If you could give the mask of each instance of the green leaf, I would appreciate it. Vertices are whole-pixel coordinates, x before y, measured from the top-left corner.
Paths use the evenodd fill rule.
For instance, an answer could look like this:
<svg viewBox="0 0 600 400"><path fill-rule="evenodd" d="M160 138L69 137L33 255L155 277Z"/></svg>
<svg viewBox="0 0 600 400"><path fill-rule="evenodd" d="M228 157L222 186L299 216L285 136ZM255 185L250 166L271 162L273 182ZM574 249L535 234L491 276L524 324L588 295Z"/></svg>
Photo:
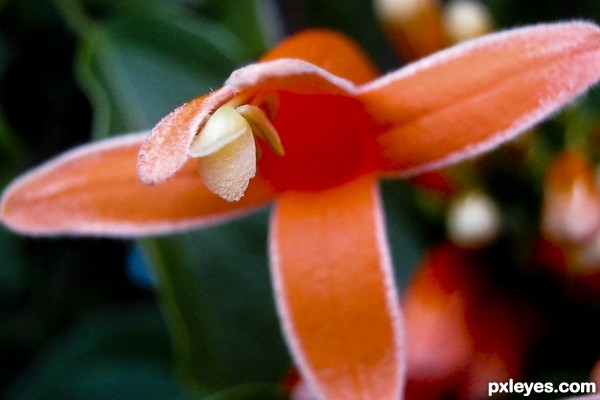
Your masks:
<svg viewBox="0 0 600 400"><path fill-rule="evenodd" d="M2 258L0 273L0 301L16 294L22 290L23 282L23 273L25 265L23 254L23 240L11 234L6 228L0 226L0 254ZM0 109L0 190L16 175L23 153L23 145L13 133L5 119L4 114L2 109Z"/></svg>
<svg viewBox="0 0 600 400"><path fill-rule="evenodd" d="M31 399L48 400L143 399L147 400L156 399L188 400L192 399L178 383L172 369L169 337L159 313L153 306L123 308L108 308L88 316L62 337L53 342L8 392L6 399L19 400Z"/></svg>
<svg viewBox="0 0 600 400"><path fill-rule="evenodd" d="M4 112L2 108L0 108L0 188L2 188L17 171L24 153L24 145L14 133L6 120Z"/></svg>
<svg viewBox="0 0 600 400"><path fill-rule="evenodd" d="M24 252L23 239L15 236L2 226L0 226L0 254L2 258L2 264L0 270L0 301L12 298L10 297L15 296L23 290L26 264L23 256ZM0 337L3 335L0 332Z"/></svg>
<svg viewBox="0 0 600 400"><path fill-rule="evenodd" d="M281 37L283 29L273 2L261 0L209 0L209 9L215 17L228 27L244 42L245 48L249 51L253 58L258 58L263 54Z"/></svg>
<svg viewBox="0 0 600 400"><path fill-rule="evenodd" d="M406 286L421 257L425 254L425 246L422 233L417 229L418 223L415 219L415 212L411 211L411 207L409 203L409 196L410 186L406 183L395 181L384 181L381 186L382 197L384 201L386 216L386 225L388 237L396 278L400 287Z"/></svg>
<svg viewBox="0 0 600 400"><path fill-rule="evenodd" d="M311 27L319 27L324 26L338 30L345 33L351 37L385 70L398 67L396 56L392 53L381 26L375 16L373 2L360 0L320 0L311 2L304 2L305 25Z"/></svg>
<svg viewBox="0 0 600 400"><path fill-rule="evenodd" d="M265 218L263 214L234 224L192 233L142 242L145 253L158 278L159 296L174 338L177 364L186 380L202 395L207 387L221 391L213 395L215 399L275 398L281 396L277 385L291 362L281 337L272 299L265 244L266 232ZM192 98L217 88L238 65L248 61L246 49L228 29L207 19L191 18L173 11L159 12L154 5L150 11L131 10L84 32L84 43L78 61L79 76L92 100L95 113L95 137L101 137L120 132L149 128L175 107ZM258 36L251 34L244 39L252 41ZM254 14L244 22L253 24ZM263 45L255 42L255 49Z"/></svg>
<svg viewBox="0 0 600 400"><path fill-rule="evenodd" d="M281 337L274 306L266 254L267 216L264 212L226 224L177 236L142 241L148 260L157 272L159 292L175 341L175 348L180 368L186 379L194 386L208 386L215 389L260 382L280 382L290 364L286 349Z"/></svg>
<svg viewBox="0 0 600 400"><path fill-rule="evenodd" d="M93 103L94 112L94 135L97 139L111 134L148 129L157 123L159 119L183 103L220 86L234 68L247 60L244 48L231 32L220 25L206 19L188 17L171 12L159 12L154 7L146 11L140 10L136 13L127 13L101 23L85 32L82 47L77 59L77 71L81 83Z"/></svg>

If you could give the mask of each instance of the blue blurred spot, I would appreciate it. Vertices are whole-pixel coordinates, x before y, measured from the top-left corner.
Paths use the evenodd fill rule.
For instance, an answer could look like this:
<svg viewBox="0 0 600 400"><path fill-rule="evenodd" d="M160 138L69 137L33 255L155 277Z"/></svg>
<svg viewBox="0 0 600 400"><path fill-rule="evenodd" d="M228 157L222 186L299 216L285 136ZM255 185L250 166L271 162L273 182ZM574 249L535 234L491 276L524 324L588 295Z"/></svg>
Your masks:
<svg viewBox="0 0 600 400"><path fill-rule="evenodd" d="M130 279L133 284L138 287L144 289L152 290L156 288L156 280L154 275L145 260L139 246L134 245L129 252L127 262L127 272Z"/></svg>

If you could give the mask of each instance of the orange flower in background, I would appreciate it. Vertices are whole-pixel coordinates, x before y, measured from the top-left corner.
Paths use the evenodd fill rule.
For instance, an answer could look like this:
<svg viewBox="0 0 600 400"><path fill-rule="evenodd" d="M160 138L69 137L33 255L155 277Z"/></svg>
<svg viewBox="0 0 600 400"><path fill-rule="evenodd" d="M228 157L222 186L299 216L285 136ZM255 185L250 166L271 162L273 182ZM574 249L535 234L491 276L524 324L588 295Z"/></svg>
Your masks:
<svg viewBox="0 0 600 400"><path fill-rule="evenodd" d="M428 55L447 47L449 41L446 35L443 24L443 17L440 3L436 0L375 0L374 5L375 11L382 26L396 52L406 60L414 60Z"/></svg>
<svg viewBox="0 0 600 400"><path fill-rule="evenodd" d="M384 217L377 184L379 178L406 176L445 166L485 152L510 139L559 109L600 79L600 29L589 23L564 23L523 28L470 41L380 78L364 54L350 40L330 31L311 31L292 36L256 63L234 71L222 88L189 102L163 119L151 132L114 138L71 151L24 175L6 189L1 202L1 221L16 231L33 235L80 234L125 237L162 234L220 222L275 201L270 226L270 258L276 301L286 339L302 376L322 399L396 399L402 397L405 374L405 354L402 323L386 240Z"/></svg>
<svg viewBox="0 0 600 400"><path fill-rule="evenodd" d="M544 191L544 206L542 214L542 230L549 239L559 244L582 245L592 240L600 231L600 194L596 186L593 167L582 152L574 150L566 150L553 159L546 172Z"/></svg>
<svg viewBox="0 0 600 400"><path fill-rule="evenodd" d="M590 380L590 381L595 382L597 386L600 386L600 360L598 360L591 373Z"/></svg>
<svg viewBox="0 0 600 400"><path fill-rule="evenodd" d="M486 397L488 393L488 382L495 382L522 379L525 365L531 346L541 333L543 319L535 308L521 299L504 292L486 273L486 266L467 252L444 242L432 248L420 264L403 297L403 308L407 335L408 375L407 397L416 399L453 398L475 399Z"/></svg>
<svg viewBox="0 0 600 400"><path fill-rule="evenodd" d="M546 243L545 248L557 254L540 259L541 263L563 278L576 289L578 294L592 298L597 296L600 285L600 193L597 186L593 165L580 150L571 149L558 154L551 162L547 169L544 185L544 197L541 229Z"/></svg>

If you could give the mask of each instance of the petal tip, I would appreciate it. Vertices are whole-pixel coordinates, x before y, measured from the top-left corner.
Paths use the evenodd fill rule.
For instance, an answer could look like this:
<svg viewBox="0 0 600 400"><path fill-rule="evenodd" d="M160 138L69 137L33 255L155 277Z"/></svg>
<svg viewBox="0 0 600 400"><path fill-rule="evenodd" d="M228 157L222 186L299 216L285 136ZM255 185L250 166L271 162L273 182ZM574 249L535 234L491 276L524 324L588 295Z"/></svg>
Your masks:
<svg viewBox="0 0 600 400"><path fill-rule="evenodd" d="M233 97L234 91L229 87L224 87L207 95L198 97L179 107L163 118L152 130L141 148L138 158L138 173L141 181L147 184L159 183L173 176L188 160L188 150L196 134L213 112Z"/></svg>

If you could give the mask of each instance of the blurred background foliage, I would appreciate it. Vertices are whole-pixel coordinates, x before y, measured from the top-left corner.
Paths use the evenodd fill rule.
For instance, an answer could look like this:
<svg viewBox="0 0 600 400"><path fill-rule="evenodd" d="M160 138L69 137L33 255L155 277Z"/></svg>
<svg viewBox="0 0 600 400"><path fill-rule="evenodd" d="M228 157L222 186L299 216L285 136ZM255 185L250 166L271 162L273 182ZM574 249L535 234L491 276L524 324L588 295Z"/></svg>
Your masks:
<svg viewBox="0 0 600 400"><path fill-rule="evenodd" d="M169 237L132 242L101 239L21 238L0 227L0 392L8 399L265 399L285 397L281 384L292 367L281 336L273 305L266 257L267 215L268 210L223 226ZM296 30L315 26L337 28L359 41L384 72L405 63L394 53L374 15L372 2L363 0L0 0L0 187L17 174L77 144L117 134L148 129L172 109L190 99L220 86L232 70L257 58L276 42ZM480 256L488 262L496 280L512 292L531 298L549 315L554 329L538 347L530 363L531 378L560 373L583 380L599 354L598 332L588 325L600 316L597 296L575 295L551 274L527 271L525 267L538 228L544 171L552 158L570 140L589 146L589 157L597 162L600 154L590 143L589 134L599 129L600 92L596 89L580 104L543 125L523 157L519 146L504 148L474 165L459 167L457 187L481 186L497 201L507 222L501 237ZM397 277L403 287L429 246L446 238L444 214L449 200L411 183L386 182L382 186ZM583 18L600 22L600 3L596 0L540 0L533 2L514 0L486 0L498 28L537 22Z"/></svg>

